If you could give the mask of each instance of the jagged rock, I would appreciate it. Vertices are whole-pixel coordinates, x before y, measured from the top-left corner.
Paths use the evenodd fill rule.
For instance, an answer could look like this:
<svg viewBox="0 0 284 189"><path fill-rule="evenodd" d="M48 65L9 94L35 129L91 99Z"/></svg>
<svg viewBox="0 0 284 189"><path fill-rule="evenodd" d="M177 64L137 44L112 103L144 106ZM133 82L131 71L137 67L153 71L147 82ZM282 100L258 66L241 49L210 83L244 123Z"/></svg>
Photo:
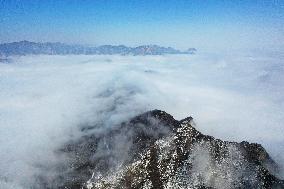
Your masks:
<svg viewBox="0 0 284 189"><path fill-rule="evenodd" d="M191 188L204 189L217 188L215 189L242 188L284 188L284 182L277 178L274 174L277 169L277 165L270 157L263 147L259 144L244 142L239 143L235 142L222 141L211 136L204 135L194 128L194 124L191 117L178 121L164 111L154 110L135 117L129 121L117 126L110 130L82 137L80 140L67 145L60 151L69 155L72 168L66 174L53 182L58 184L50 187L76 189L74 188L103 189L113 188L122 189L146 189L150 188L157 189Z"/></svg>

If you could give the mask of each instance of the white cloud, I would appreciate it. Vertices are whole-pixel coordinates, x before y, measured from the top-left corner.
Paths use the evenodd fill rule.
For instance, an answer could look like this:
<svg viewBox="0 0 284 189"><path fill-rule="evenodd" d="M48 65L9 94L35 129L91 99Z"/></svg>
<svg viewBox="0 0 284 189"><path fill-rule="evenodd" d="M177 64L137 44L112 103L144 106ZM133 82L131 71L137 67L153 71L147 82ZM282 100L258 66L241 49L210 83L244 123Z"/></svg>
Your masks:
<svg viewBox="0 0 284 189"><path fill-rule="evenodd" d="M119 122L139 113L152 109L163 109L178 119L192 115L197 123L198 130L225 140L247 141L262 143L279 163L283 163L284 140L283 136L284 108L283 94L284 66L283 57L278 57L261 54L237 54L225 55L203 54L194 56L182 55L160 56L40 56L14 57L12 64L0 64L0 161L0 188L8 184L28 186L31 179L40 171L39 164L51 165L58 160L53 151L65 142L80 135L80 126L103 122L105 127L110 127L115 123Z"/></svg>

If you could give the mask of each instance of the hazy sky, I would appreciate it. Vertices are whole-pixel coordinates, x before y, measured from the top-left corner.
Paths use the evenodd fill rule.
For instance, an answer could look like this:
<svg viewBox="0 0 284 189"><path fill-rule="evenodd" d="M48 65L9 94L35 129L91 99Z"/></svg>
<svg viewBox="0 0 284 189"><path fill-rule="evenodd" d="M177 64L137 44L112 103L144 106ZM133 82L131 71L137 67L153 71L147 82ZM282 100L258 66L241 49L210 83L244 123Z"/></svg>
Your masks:
<svg viewBox="0 0 284 189"><path fill-rule="evenodd" d="M236 48L267 48L280 49L284 48L284 0L214 0L168 0L83 0L79 1L71 0L52 1L28 0L0 0L0 42L8 42L21 40L42 41L55 41L71 43L78 43L95 45L106 44L123 44L133 46L143 44L155 44L167 46L171 46L183 49L193 47L206 49L219 48L227 49Z"/></svg>

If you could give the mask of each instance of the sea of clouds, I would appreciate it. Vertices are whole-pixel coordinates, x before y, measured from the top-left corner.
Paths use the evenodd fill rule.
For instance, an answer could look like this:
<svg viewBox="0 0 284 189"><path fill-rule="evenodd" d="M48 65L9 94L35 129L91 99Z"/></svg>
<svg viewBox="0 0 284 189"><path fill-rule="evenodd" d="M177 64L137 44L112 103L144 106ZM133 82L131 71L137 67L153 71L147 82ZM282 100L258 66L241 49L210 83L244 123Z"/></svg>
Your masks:
<svg viewBox="0 0 284 189"><path fill-rule="evenodd" d="M35 182L36 175L44 173L45 168L51 167L63 159L55 153L65 142L79 138L82 134L82 128L95 125L104 129L109 128L138 114L153 109L160 109L172 114L177 120L190 116L194 118L197 129L204 133L224 140L239 141L245 140L260 143L265 147L277 163L284 166L284 54L279 54L247 52L245 53L199 53L195 55L134 56L103 55L35 56L10 57L9 62L0 62L0 188L29 188L31 184Z"/></svg>

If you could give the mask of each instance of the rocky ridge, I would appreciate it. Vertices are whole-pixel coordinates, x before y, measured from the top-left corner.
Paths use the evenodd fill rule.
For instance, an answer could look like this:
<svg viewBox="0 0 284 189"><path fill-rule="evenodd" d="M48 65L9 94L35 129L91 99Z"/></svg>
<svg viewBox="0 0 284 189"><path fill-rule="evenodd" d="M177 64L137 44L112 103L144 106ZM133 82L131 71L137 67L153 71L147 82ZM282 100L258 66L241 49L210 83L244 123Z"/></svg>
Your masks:
<svg viewBox="0 0 284 189"><path fill-rule="evenodd" d="M235 142L222 141L211 136L205 135L195 129L193 119L189 117L179 121L175 119L164 111L154 110L145 113L119 125L108 131L97 134L87 135L78 140L68 144L60 151L69 155L70 159L69 164L72 168L56 179L53 183L57 183L56 186L46 184L45 188L63 188L73 189L77 188L92 189L110 189L114 188L125 189L187 189L191 188L202 189L267 188L284 188L284 182L277 177L278 166L271 158L264 148L260 144L250 143L244 141L239 143Z"/></svg>

